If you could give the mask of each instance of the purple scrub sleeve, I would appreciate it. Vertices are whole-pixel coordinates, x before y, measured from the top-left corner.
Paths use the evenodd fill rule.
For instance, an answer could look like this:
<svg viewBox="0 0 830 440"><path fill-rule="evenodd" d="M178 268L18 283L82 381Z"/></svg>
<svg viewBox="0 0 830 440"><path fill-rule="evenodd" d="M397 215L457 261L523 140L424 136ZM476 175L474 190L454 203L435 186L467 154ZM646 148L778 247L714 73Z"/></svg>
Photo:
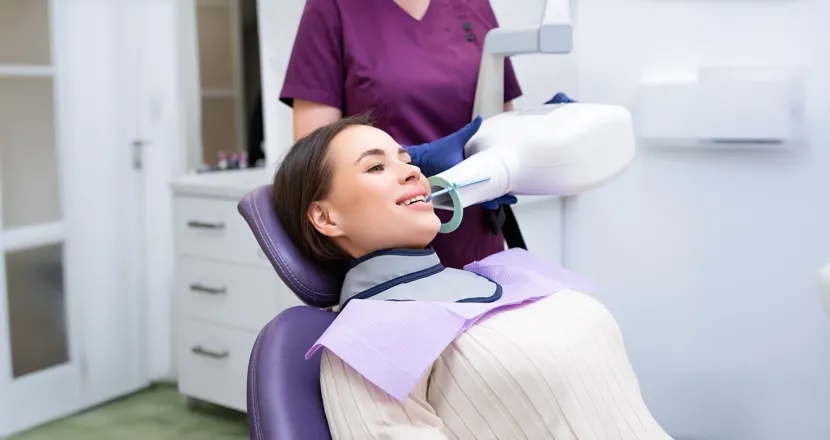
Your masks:
<svg viewBox="0 0 830 440"><path fill-rule="evenodd" d="M307 0L297 32L290 58L283 88L280 98L283 103L293 107L294 98L310 101L340 109L344 109L344 70L342 48L342 28L338 10L334 0Z"/></svg>
<svg viewBox="0 0 830 440"><path fill-rule="evenodd" d="M307 0L287 70L280 99L289 106L296 98L340 108L345 117L370 111L378 128L387 132L401 145L416 145L434 141L457 131L471 121L484 38L489 30L499 26L488 0L433 0L422 19L415 19L391 0ZM485 217L494 215L478 205L465 209L463 222L455 232L439 235L432 244L445 266L458 268L504 249L503 235L491 232ZM511 101L522 94L509 58L505 63L505 101ZM437 211L443 222L449 221L450 212Z"/></svg>

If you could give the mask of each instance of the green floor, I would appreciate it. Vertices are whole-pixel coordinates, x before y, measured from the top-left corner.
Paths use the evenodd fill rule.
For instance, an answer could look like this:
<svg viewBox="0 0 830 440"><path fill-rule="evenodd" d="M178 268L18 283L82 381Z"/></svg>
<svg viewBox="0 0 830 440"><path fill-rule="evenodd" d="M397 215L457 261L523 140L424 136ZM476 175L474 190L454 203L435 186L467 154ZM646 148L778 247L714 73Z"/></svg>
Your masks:
<svg viewBox="0 0 830 440"><path fill-rule="evenodd" d="M100 439L131 440L244 440L249 438L247 428L245 414L205 404L201 404L189 409L174 387L166 385L158 385L147 390L90 410L86 412L43 426L13 437L8 440L96 440Z"/></svg>

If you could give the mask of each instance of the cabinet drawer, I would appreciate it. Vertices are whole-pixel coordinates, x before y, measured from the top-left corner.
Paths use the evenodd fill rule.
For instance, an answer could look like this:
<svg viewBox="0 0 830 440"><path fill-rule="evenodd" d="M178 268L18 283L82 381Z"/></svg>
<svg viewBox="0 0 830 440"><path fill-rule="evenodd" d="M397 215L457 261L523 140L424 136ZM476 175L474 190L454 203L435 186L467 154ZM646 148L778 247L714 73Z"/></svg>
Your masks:
<svg viewBox="0 0 830 440"><path fill-rule="evenodd" d="M178 342L177 351L179 391L185 395L234 409L246 411L246 394L247 368L250 355L258 333L235 330L219 325L202 323L186 319L180 319L178 329Z"/></svg>
<svg viewBox="0 0 830 440"><path fill-rule="evenodd" d="M175 198L175 228L178 252L180 254L222 261L250 264L266 267L271 267L261 250L252 232L237 210L237 201L230 199L217 199L197 197L180 196Z"/></svg>
<svg viewBox="0 0 830 440"><path fill-rule="evenodd" d="M176 281L176 295L177 311L181 315L229 325L258 332L264 325L285 308L300 304L299 300L279 279L276 273L270 266L266 268L221 263L184 257L179 257Z"/></svg>

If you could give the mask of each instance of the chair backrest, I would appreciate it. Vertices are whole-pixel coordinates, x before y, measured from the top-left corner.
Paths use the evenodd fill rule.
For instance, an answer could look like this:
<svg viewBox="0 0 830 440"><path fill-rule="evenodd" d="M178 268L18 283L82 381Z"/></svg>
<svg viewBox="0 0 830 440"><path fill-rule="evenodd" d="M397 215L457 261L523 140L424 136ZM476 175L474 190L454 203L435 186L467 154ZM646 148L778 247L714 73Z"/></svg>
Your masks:
<svg viewBox="0 0 830 440"><path fill-rule="evenodd" d="M338 282L304 257L292 242L282 227L274 209L271 185L264 185L251 191L242 198L238 204L238 210L250 227L264 253L282 280L304 303L314 307L323 308L332 307L338 303L340 294L340 286Z"/></svg>
<svg viewBox="0 0 830 440"><path fill-rule="evenodd" d="M337 314L306 306L298 306L285 310L271 321L260 333L253 348L249 364L247 383L248 426L251 440L331 440L329 429L322 402L320 384L320 362L321 350L308 360L304 359L304 355L335 318Z"/></svg>
<svg viewBox="0 0 830 440"><path fill-rule="evenodd" d="M248 224L262 249L284 283L306 304L313 307L298 306L283 311L263 328L256 341L250 357L247 384L248 421L251 438L257 440L331 440L321 397L319 378L321 350L307 361L304 355L335 318L337 314L318 309L337 304L340 292L338 283L302 256L284 231L274 211L271 186L267 185L258 188L245 195L238 204L238 210Z"/></svg>

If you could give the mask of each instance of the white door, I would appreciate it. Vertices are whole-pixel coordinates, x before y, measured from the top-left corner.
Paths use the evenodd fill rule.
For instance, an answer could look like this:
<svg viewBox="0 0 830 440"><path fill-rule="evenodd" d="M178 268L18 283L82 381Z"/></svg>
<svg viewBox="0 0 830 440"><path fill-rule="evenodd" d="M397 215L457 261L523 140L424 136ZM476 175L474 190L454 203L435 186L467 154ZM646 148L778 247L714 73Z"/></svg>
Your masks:
<svg viewBox="0 0 830 440"><path fill-rule="evenodd" d="M149 378L156 379L175 378L175 370L172 345L171 288L174 278L174 243L171 181L186 172L186 150L182 147L186 142L180 136L185 121L180 117L182 109L181 69L188 65L179 54L194 53L186 47L180 48L179 33L187 21L180 16L189 3L178 0L121 0L125 13L130 19L123 27L125 42L124 78L129 84L124 102L130 107L127 124L136 165L140 171L136 174L141 193L143 218L141 241L144 262L142 283L146 296L146 337L144 341ZM198 83L188 79L185 84L198 88Z"/></svg>
<svg viewBox="0 0 830 440"><path fill-rule="evenodd" d="M139 242L136 173L133 169L122 96L125 89L120 29L127 20L118 3L107 0L2 0L0 10L0 438L74 412L138 388L146 383L141 347L142 311L140 260L135 243Z"/></svg>

